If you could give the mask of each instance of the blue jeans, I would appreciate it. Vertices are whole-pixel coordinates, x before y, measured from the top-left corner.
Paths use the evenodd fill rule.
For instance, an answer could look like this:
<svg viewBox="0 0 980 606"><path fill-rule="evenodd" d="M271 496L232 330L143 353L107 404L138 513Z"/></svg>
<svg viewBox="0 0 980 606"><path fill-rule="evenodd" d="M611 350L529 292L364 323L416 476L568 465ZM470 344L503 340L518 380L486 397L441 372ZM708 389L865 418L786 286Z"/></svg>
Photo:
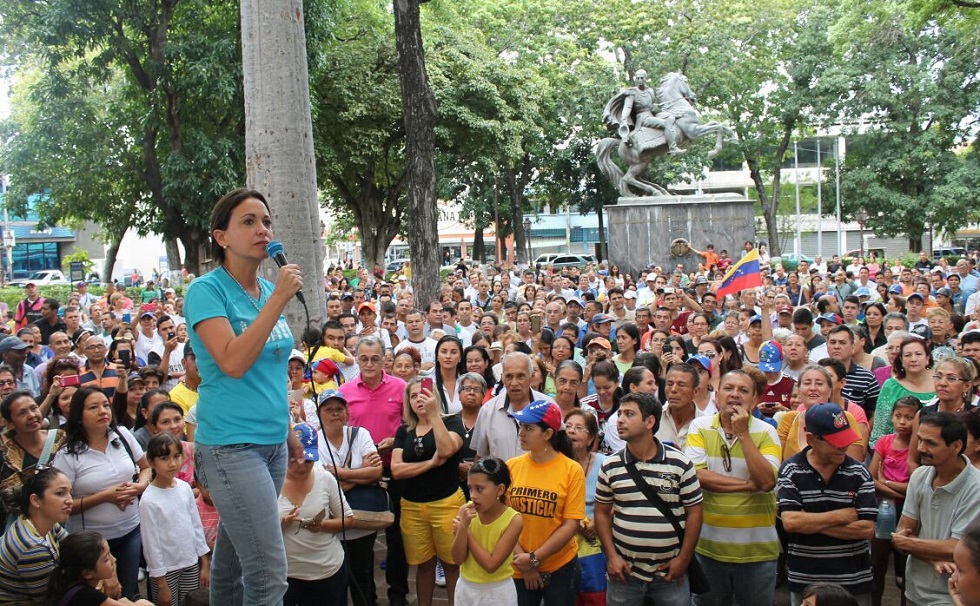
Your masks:
<svg viewBox="0 0 980 606"><path fill-rule="evenodd" d="M140 528L138 524L134 529L124 536L107 540L111 553L117 560L117 577L122 587L122 596L131 600L135 600L139 597L138 574L141 556L142 545Z"/></svg>
<svg viewBox="0 0 980 606"><path fill-rule="evenodd" d="M629 577L625 583L610 579L607 586L606 597L608 606L638 606L644 604L644 598L650 603L660 606L690 606L691 600L688 578L686 575L681 583L664 581L663 577L657 576L650 583Z"/></svg>
<svg viewBox="0 0 980 606"><path fill-rule="evenodd" d="M721 562L698 554L697 557L706 576L710 580L711 590L706 594L692 596L692 605L697 606L730 606L734 603L741 605L769 605L773 603L775 590L777 561L771 561L744 563L733 563Z"/></svg>
<svg viewBox="0 0 980 606"><path fill-rule="evenodd" d="M289 451L284 443L276 445L237 444L221 446L195 445L195 466L200 481L209 491L220 516L217 537L211 563L210 596L211 603L233 606L281 606L287 587L287 562L278 509L278 497L284 479Z"/></svg>
<svg viewBox="0 0 980 606"><path fill-rule="evenodd" d="M547 586L538 590L529 590L525 587L524 580L520 578L515 578L514 582L516 586L519 606L540 606L543 600L544 606L575 606L580 578L580 571L577 556L572 561L550 574L550 579Z"/></svg>

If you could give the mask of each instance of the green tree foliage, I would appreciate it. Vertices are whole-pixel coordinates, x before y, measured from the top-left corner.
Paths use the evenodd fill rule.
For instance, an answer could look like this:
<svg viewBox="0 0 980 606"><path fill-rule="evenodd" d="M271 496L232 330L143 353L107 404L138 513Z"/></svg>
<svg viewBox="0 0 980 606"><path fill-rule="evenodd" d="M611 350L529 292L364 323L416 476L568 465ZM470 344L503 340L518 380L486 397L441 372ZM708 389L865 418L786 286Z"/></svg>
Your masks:
<svg viewBox="0 0 980 606"><path fill-rule="evenodd" d="M161 0L132 3L107 0L13 0L0 5L0 35L22 67L15 89L27 104L14 113L6 131L2 162L13 178L12 199L24 204L29 194L44 193L40 213L48 223L68 218L93 220L103 226L110 240L117 243L128 225L143 233L154 232L183 242L188 269L198 271L199 245L206 240L209 210L217 196L244 181L241 66L237 1Z"/></svg>
<svg viewBox="0 0 980 606"><path fill-rule="evenodd" d="M910 5L904 2L868 5L857 2L846 2L842 19L830 30L839 52L838 75L851 93L838 101L836 108L847 123L854 124L841 180L841 189L846 213L852 215L861 207L869 211L869 226L882 236L908 236L910 250L919 250L930 220L939 232L951 232L976 219L977 193L969 187L975 181L976 147L964 154L956 154L955 147L975 134L977 110L980 106L980 32L970 18L951 16L941 24L934 22L920 24L908 18Z"/></svg>

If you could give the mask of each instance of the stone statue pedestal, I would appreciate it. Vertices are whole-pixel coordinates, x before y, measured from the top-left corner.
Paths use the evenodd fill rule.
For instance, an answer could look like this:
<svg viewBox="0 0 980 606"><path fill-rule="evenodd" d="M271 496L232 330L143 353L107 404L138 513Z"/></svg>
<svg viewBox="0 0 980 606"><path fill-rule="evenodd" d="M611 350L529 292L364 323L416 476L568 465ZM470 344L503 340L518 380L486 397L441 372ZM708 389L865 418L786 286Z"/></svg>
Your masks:
<svg viewBox="0 0 980 606"><path fill-rule="evenodd" d="M610 262L619 266L621 273L631 273L635 278L652 263L660 266L668 273L681 264L687 273L696 271L703 258L691 252L679 257L671 255L671 242L682 237L694 248L704 251L710 242L717 253L726 248L730 257L737 260L746 240L754 240L754 202L740 194L724 193L716 194L634 197L620 197L617 205L605 206Z"/></svg>

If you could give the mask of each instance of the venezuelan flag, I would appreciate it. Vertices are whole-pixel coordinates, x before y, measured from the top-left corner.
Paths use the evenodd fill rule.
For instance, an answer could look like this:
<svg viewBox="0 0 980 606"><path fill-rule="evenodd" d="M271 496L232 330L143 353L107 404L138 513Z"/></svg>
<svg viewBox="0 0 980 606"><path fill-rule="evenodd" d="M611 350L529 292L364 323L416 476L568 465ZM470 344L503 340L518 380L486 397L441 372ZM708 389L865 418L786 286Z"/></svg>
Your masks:
<svg viewBox="0 0 980 606"><path fill-rule="evenodd" d="M744 289L762 286L762 281L759 254L755 248L728 270L716 294L719 298L726 295L736 293Z"/></svg>

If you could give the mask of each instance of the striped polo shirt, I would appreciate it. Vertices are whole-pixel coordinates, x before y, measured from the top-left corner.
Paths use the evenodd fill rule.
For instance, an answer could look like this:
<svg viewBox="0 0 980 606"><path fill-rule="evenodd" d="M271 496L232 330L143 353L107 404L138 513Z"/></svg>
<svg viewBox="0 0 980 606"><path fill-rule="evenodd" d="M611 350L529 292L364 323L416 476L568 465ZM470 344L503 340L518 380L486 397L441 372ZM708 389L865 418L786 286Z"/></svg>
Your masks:
<svg viewBox="0 0 980 606"><path fill-rule="evenodd" d="M775 528L776 508L775 492L749 492L721 493L704 490L704 506L703 523L697 553L721 562L738 563L751 563L775 560L778 556L779 543ZM685 453L698 470L704 469L731 477L747 480L751 478L740 441L737 437L727 442L717 413L709 417L696 418L691 422ZM752 416L749 426L750 438L770 465L775 479L780 463L781 445L775 428ZM726 470L726 463L730 460L731 471Z"/></svg>
<svg viewBox="0 0 980 606"><path fill-rule="evenodd" d="M657 575L656 569L676 556L681 545L672 525L655 506L651 504L629 476L626 465L633 462L645 481L671 509L682 525L685 526L686 508L702 503L702 494L694 466L683 453L655 439L658 446L658 453L652 460L642 461L635 458L628 447L604 460L599 472L595 495L595 503L611 504L613 508L612 531L616 551L630 564L633 576L642 581L649 582Z"/></svg>
<svg viewBox="0 0 980 606"><path fill-rule="evenodd" d="M862 464L847 456L827 483L807 459L808 447L784 462L777 481L777 503L779 513L792 512L822 513L849 508L856 508L859 520L876 521L878 506L872 476ZM800 593L810 583L829 582L841 585L854 595L869 594L874 586L868 540L844 540L820 533L811 534L787 533L787 574L790 591Z"/></svg>
<svg viewBox="0 0 980 606"><path fill-rule="evenodd" d="M852 361L846 377L846 382L841 392L846 401L855 402L863 408L870 419L876 408L880 391L880 387L874 374Z"/></svg>
<svg viewBox="0 0 980 606"><path fill-rule="evenodd" d="M20 516L4 535L0 547L0 602L7 603L41 602L46 592L50 575L57 565L60 544L69 534L60 524L55 524L47 535L41 536L26 517Z"/></svg>

